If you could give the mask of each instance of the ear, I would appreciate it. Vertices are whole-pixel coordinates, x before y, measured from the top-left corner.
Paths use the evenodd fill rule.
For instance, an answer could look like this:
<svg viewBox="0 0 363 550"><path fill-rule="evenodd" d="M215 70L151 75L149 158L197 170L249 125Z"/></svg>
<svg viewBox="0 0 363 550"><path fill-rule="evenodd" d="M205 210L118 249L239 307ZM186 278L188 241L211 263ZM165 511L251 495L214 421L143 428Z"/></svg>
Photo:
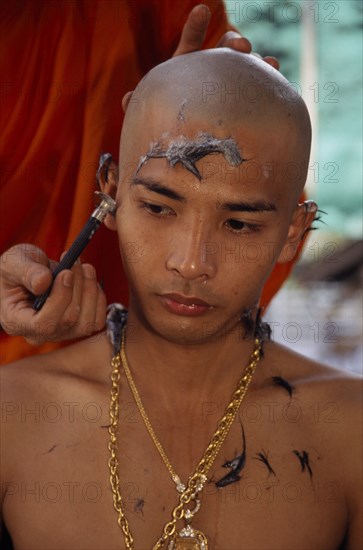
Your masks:
<svg viewBox="0 0 363 550"><path fill-rule="evenodd" d="M287 238L278 258L277 263L286 263L292 261L298 251L299 245L306 232L314 221L318 208L316 203L312 201L306 201L303 203L298 204L293 214L289 228Z"/></svg>
<svg viewBox="0 0 363 550"><path fill-rule="evenodd" d="M113 161L111 155L109 155L109 159L101 165L99 170L97 174L97 180L101 191L109 195L114 199L116 198L117 189L118 185L118 168L117 164ZM107 228L111 230L116 230L116 226L115 217L109 213L105 218L104 223Z"/></svg>

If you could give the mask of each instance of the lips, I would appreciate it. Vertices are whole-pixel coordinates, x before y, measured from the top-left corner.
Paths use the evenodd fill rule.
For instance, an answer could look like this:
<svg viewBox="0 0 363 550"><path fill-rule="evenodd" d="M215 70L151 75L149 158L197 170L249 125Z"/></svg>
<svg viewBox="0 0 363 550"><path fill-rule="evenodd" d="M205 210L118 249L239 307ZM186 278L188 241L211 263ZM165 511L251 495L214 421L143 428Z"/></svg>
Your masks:
<svg viewBox="0 0 363 550"><path fill-rule="evenodd" d="M203 306L208 307L213 307L212 306L206 302L196 297L188 297L174 293L169 293L171 294L165 294L161 296L172 300L181 304L190 305L188 306L195 305Z"/></svg>
<svg viewBox="0 0 363 550"><path fill-rule="evenodd" d="M214 307L203 300L197 297L189 297L174 293L169 294L164 294L160 296L161 301L166 308L170 311L175 314L187 316L198 316L204 314Z"/></svg>

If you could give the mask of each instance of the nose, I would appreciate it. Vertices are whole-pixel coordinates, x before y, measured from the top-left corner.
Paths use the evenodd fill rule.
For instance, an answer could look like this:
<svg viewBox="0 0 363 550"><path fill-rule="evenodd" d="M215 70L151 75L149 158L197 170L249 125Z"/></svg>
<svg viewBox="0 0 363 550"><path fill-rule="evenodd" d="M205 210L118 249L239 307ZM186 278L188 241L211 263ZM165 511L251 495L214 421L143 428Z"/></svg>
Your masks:
<svg viewBox="0 0 363 550"><path fill-rule="evenodd" d="M209 238L202 221L198 221L191 227L187 227L170 242L171 249L166 261L166 268L184 279L188 280L201 279L205 280L213 278L216 274L217 270L217 262L216 245Z"/></svg>

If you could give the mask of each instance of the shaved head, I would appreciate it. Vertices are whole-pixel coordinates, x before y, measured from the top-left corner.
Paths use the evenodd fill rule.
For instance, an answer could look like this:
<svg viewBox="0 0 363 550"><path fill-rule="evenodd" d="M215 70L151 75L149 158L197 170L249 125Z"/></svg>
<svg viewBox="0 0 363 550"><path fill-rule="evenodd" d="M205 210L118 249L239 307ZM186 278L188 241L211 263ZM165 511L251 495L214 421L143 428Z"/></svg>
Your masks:
<svg viewBox="0 0 363 550"><path fill-rule="evenodd" d="M294 88L280 73L257 57L222 48L197 52L173 58L151 70L138 85L131 98L126 114L121 137L120 156L121 172L123 163L133 161L137 171L148 159L166 157L170 166L180 163L200 179L200 173L194 163L207 154L222 155L233 166L250 161L265 167L275 166L275 178L286 179L286 165L290 167L289 191L292 205L298 199L306 179L310 151L311 133L310 120L305 104ZM272 176L264 170L265 178Z"/></svg>
<svg viewBox="0 0 363 550"><path fill-rule="evenodd" d="M138 323L146 325L171 341L185 344L204 342L204 316L199 321L172 311L162 297L168 293L199 298L209 307L208 316L215 336L240 325L241 313L257 307L263 287L276 262L284 263L295 255L302 236L311 223L314 213L308 213L304 204L298 204L307 173L311 133L309 117L304 102L281 74L258 58L227 49L213 49L176 57L156 67L148 73L135 90L128 105L122 131L120 149L120 178L116 197L117 209L113 225L118 231L121 253L131 290L130 302ZM130 255L130 242L136 253Z"/></svg>

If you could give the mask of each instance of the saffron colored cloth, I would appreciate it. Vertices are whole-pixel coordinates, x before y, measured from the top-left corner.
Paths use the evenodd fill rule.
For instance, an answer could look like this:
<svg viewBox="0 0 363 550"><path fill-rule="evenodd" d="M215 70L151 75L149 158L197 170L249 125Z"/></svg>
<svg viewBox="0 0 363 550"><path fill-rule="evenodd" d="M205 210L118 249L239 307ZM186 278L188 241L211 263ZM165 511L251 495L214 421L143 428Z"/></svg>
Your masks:
<svg viewBox="0 0 363 550"><path fill-rule="evenodd" d="M0 64L2 78L1 95L1 195L0 208L1 230L1 253L16 243L31 242L44 250L50 258L57 259L70 245L94 208L95 177L100 153L107 151L117 160L120 133L123 117L121 99L126 92L133 89L146 72L157 64L171 57L178 44L182 27L192 7L200 2L193 0L12 0L3 3L0 30L1 39ZM102 227L81 258L93 264L104 286L108 301L127 303L127 282L121 266L116 235ZM47 351L61 345L53 343L34 348L19 337L10 337L1 333L1 362L5 363L32 354ZM213 47L229 28L222 0L203 0L210 8L212 16L204 47ZM277 266L264 289L262 305L266 305L288 275L293 263Z"/></svg>

